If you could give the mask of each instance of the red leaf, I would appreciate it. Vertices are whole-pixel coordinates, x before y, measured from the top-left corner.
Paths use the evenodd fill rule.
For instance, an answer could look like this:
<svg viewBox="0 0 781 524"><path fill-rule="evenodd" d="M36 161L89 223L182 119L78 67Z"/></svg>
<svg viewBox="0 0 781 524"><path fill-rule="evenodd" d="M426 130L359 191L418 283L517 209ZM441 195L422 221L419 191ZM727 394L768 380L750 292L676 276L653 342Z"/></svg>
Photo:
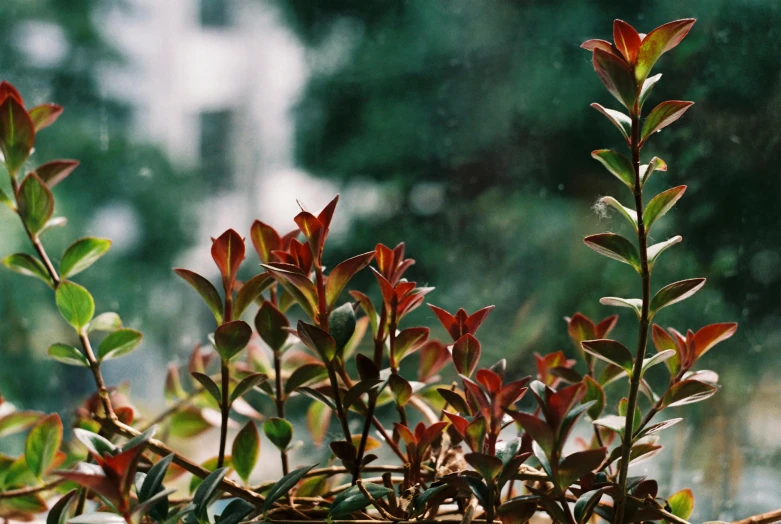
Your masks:
<svg viewBox="0 0 781 524"><path fill-rule="evenodd" d="M479 369L475 376L476 380L491 394L497 393L502 385L502 379L494 372L488 369Z"/></svg>
<svg viewBox="0 0 781 524"><path fill-rule="evenodd" d="M78 167L80 161L74 160L55 160L43 164L35 169L36 174L46 183L49 188L52 188L65 178Z"/></svg>
<svg viewBox="0 0 781 524"><path fill-rule="evenodd" d="M482 324L488 315L496 306L491 305L483 308L474 313L467 318L466 323L466 330L463 332L467 333L476 334L476 332Z"/></svg>
<svg viewBox="0 0 781 524"><path fill-rule="evenodd" d="M422 346L420 353L420 363L418 369L418 380L422 382L426 382L439 372L450 361L450 355L445 345L440 340L430 340Z"/></svg>
<svg viewBox="0 0 781 524"><path fill-rule="evenodd" d="M693 353L695 361L717 344L732 337L736 332L738 325L737 323L718 323L706 326L697 331L693 339Z"/></svg>
<svg viewBox="0 0 781 524"><path fill-rule="evenodd" d="M398 423L394 423L394 426L400 437L405 443L408 449L413 448L418 444L418 442L414 435L407 427L403 425Z"/></svg>
<svg viewBox="0 0 781 524"><path fill-rule="evenodd" d="M546 422L530 414L508 410L507 412L526 432L533 441L537 443L549 456L553 448L554 442L554 435L553 431Z"/></svg>
<svg viewBox="0 0 781 524"><path fill-rule="evenodd" d="M596 337L596 327L592 321L580 313L576 313L568 322L568 332L570 337L578 348L580 347L580 343L585 340L591 340L599 337Z"/></svg>
<svg viewBox="0 0 781 524"><path fill-rule="evenodd" d="M256 219L250 230L250 237L255 249L263 263L268 263L272 261L272 252L279 250L282 246L280 236L274 228Z"/></svg>
<svg viewBox="0 0 781 524"><path fill-rule="evenodd" d="M394 360L395 364L401 362L404 357L414 352L424 344L428 338L429 334L429 329L424 327L411 327L403 330L396 335L394 347Z"/></svg>
<svg viewBox="0 0 781 524"><path fill-rule="evenodd" d="M29 156L35 140L35 129L30 116L15 96L7 96L0 106L0 147L10 172L15 174Z"/></svg>
<svg viewBox="0 0 781 524"><path fill-rule="evenodd" d="M458 324L455 317L443 309L428 303L429 308L434 312L440 322L450 335L455 342L461 335Z"/></svg>
<svg viewBox="0 0 781 524"><path fill-rule="evenodd" d="M377 244L375 248L375 257L379 271L386 279L391 280L395 261L394 251L382 244Z"/></svg>
<svg viewBox="0 0 781 524"><path fill-rule="evenodd" d="M686 36L695 22L695 19L683 19L668 23L656 28L645 36L642 41L638 51L635 69L635 74L638 84L642 84L650 72L653 66L661 55L665 52L670 50L679 44L682 39Z"/></svg>
<svg viewBox="0 0 781 524"><path fill-rule="evenodd" d="M448 423L443 421L439 421L432 424L424 430L422 435L418 439L419 451L424 452L443 431L447 427Z"/></svg>
<svg viewBox="0 0 781 524"><path fill-rule="evenodd" d="M631 25L621 20L614 20L613 35L615 46L629 64L634 64L636 60L637 54L641 41L639 34Z"/></svg>
<svg viewBox="0 0 781 524"><path fill-rule="evenodd" d="M548 408L553 420L548 421L551 425L557 427L565 416L582 398L585 393L585 387L583 383L578 383L562 388L551 396L548 402Z"/></svg>
<svg viewBox="0 0 781 524"><path fill-rule="evenodd" d="M327 204L325 208L321 211L317 218L323 224L324 230L323 241L327 237L330 227L333 216L339 199L339 195L336 195L332 201Z"/></svg>
<svg viewBox="0 0 781 524"><path fill-rule="evenodd" d="M662 102L658 105L650 112L645 121L642 128L641 139L641 145L653 134L668 126L680 118L693 104L693 102L674 100Z"/></svg>
<svg viewBox="0 0 781 524"><path fill-rule="evenodd" d="M223 285L226 295L231 294L238 269L245 256L245 248L244 241L240 235L233 229L229 229L212 242L211 254L222 275Z"/></svg>
<svg viewBox="0 0 781 524"><path fill-rule="evenodd" d="M465 435L466 429L469 423L467 419L456 414L451 413L447 411L443 411L443 412L451 422L456 430L462 437Z"/></svg>
<svg viewBox="0 0 781 524"><path fill-rule="evenodd" d="M32 108L29 112L29 114L34 125L35 131L37 132L53 124L63 112L63 107L52 103L45 103Z"/></svg>
<svg viewBox="0 0 781 524"><path fill-rule="evenodd" d="M301 211L294 219L300 230L307 239L315 263L319 266L326 232L324 224L309 212Z"/></svg>
<svg viewBox="0 0 781 524"><path fill-rule="evenodd" d="M359 271L368 265L375 256L375 252L367 252L344 261L337 265L329 274L326 284L326 300L328 308L332 308L341 293L351 278Z"/></svg>
<svg viewBox="0 0 781 524"><path fill-rule="evenodd" d="M459 373L468 377L472 375L478 363L481 353L481 346L477 339L472 335L468 333L461 337L453 344L452 353L454 364Z"/></svg>
<svg viewBox="0 0 781 524"><path fill-rule="evenodd" d="M621 58L596 47L593 53L593 65L596 72L602 82L611 94L626 107L631 110L637 97L637 89L631 67Z"/></svg>
<svg viewBox="0 0 781 524"><path fill-rule="evenodd" d="M606 318L599 322L596 327L596 338L606 338L608 334L612 331L618 321L619 315L613 315Z"/></svg>
<svg viewBox="0 0 781 524"><path fill-rule="evenodd" d="M395 290L391 283L378 271L373 268L370 268L374 274L379 285L383 300L384 303L387 308L391 308L391 303L395 296Z"/></svg>
<svg viewBox="0 0 781 524"><path fill-rule="evenodd" d="M613 46L610 42L604 40L598 39L591 39L582 43L580 47L589 51L593 51L599 49L608 53L617 54Z"/></svg>
<svg viewBox="0 0 781 524"><path fill-rule="evenodd" d="M523 397L527 390L524 386L529 382L530 377L526 377L522 379L508 383L501 387L496 395L494 402L495 411L498 408L505 410L510 407Z"/></svg>
<svg viewBox="0 0 781 524"><path fill-rule="evenodd" d="M0 84L0 105L9 97L13 97L20 105L24 106L23 100L19 92L13 85L6 81L2 81Z"/></svg>

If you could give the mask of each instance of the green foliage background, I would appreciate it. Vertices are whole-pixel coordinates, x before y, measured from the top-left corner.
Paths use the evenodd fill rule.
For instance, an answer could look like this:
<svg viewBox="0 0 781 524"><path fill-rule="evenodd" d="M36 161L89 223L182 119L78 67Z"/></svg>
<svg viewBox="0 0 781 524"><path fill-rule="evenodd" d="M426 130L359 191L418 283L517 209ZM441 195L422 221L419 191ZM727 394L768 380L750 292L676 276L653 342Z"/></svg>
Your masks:
<svg viewBox="0 0 781 524"><path fill-rule="evenodd" d="M678 122L652 139L645 154L663 157L671 168L651 183L650 194L681 183L690 186L684 198L655 230L656 241L681 233L685 242L666 253L654 274L655 286L683 278L706 275L709 285L694 298L659 315L661 325L696 329L709 322L739 320L739 334L707 356L704 364L720 373L724 390L701 410L687 408L695 438L682 433L665 456L671 466L661 479L674 486L698 482L695 491L706 495L697 507L711 517L778 505L780 443L772 418L779 415L779 278L781 274L778 165L781 121L781 4L774 0L607 1L435 0L276 0L285 24L304 42L311 55L311 75L296 110L296 162L306 171L334 182L344 190L343 209L353 210L363 190L379 196L378 205L352 222L349 233L331 247L329 264L382 243L405 241L416 264L409 276L438 287L430 301L448 309L498 305L481 332L488 358L507 358L514 373L534 373L532 353L565 349L572 354L561 317L579 311L598 319L613 313L597 303L600 295L637 296L640 283L631 270L591 253L579 240L588 233L625 230L620 220L592 208L598 196L610 194L626 202L630 196L588 155L593 149L620 146L617 131L587 105L594 101L617 107L597 79L580 41L594 37L609 38L612 18L621 18L646 31L674 18L699 18L690 36L656 66L664 74L647 107L666 99L694 100L697 104ZM182 319L181 310L156 307L149 290L186 294L169 270L176 255L194 243L188 222L200 201L219 188L177 169L156 149L129 139L129 107L102 95L95 77L100 66L124 60L103 41L94 18L100 2L87 0L9 0L0 5L0 74L37 100L54 100L67 108L60 122L42 135L35 160L55 156L81 159L82 166L58 191L58 213L69 216L68 228L48 235L54 253L88 229L94 210L108 202L129 203L142 219L142 240L131 250L105 259L82 279L95 293L99 310L112 309L147 335L141 367L188 351L181 339L202 317ZM38 409L71 408L92 386L80 373L41 358L59 323L46 289L24 284L7 272L0 277L0 389L10 400ZM68 38L70 57L51 70L27 65L15 44L19 22L39 18L59 24ZM2 256L25 245L8 212L0 214ZM634 319L623 313L618 336L633 342ZM343 44L339 61L324 60L337 35ZM434 326L433 315L421 310L413 320ZM366 288L373 285L367 273L355 283ZM117 381L131 370L129 365L111 376ZM145 167L155 171L152 178L137 175ZM702 447L684 448L696 440Z"/></svg>

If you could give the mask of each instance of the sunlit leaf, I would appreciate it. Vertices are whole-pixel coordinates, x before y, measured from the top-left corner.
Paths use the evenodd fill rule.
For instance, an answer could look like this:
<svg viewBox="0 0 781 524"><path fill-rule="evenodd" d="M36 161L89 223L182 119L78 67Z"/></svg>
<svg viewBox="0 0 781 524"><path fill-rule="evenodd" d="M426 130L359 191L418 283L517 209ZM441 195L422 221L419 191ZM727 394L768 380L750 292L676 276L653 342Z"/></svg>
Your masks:
<svg viewBox="0 0 781 524"><path fill-rule="evenodd" d="M80 330L89 324L92 319L95 307L93 298L87 290L83 287L70 281L64 280L59 285L56 290L55 297L56 304L61 314L76 330Z"/></svg>
<svg viewBox="0 0 781 524"><path fill-rule="evenodd" d="M634 64L636 59L638 50L641 42L641 38L637 31L631 25L624 21L618 19L614 21L613 30L613 37L616 49L620 52L629 64Z"/></svg>
<svg viewBox="0 0 781 524"><path fill-rule="evenodd" d="M615 209L637 230L637 215L636 211L621 204L616 199L612 197L607 196L601 198L600 201L602 204L607 205Z"/></svg>
<svg viewBox="0 0 781 524"><path fill-rule="evenodd" d="M615 340L603 339L587 341L582 342L582 346L585 351L607 362L614 364L631 373L633 365L633 358L631 352L623 345Z"/></svg>
<svg viewBox="0 0 781 524"><path fill-rule="evenodd" d="M336 342L332 336L325 331L316 326L308 324L299 320L297 327L298 336L304 344L322 357L326 363L331 362L336 355L337 351Z"/></svg>
<svg viewBox="0 0 781 524"><path fill-rule="evenodd" d="M57 343L50 346L47 351L48 356L59 362L70 365L84 367L89 367L89 362L85 356L76 348L70 345L61 343Z"/></svg>
<svg viewBox="0 0 781 524"><path fill-rule="evenodd" d="M239 266L245 257L245 248L244 241L240 235L232 229L229 229L216 239L213 240L211 251L212 258L219 269L222 276L223 285L226 295L232 290L235 281Z"/></svg>
<svg viewBox="0 0 781 524"><path fill-rule="evenodd" d="M254 422L250 420L239 432L234 439L232 447L232 464L236 472L246 484L251 473L254 468L259 456L260 448L260 439L259 434Z"/></svg>
<svg viewBox="0 0 781 524"><path fill-rule="evenodd" d="M293 426L285 419L273 417L266 420L263 425L263 431L267 438L280 450L285 450L289 445L293 436Z"/></svg>
<svg viewBox="0 0 781 524"><path fill-rule="evenodd" d="M26 175L21 184L17 195L18 205L18 211L26 226L32 234L37 234L44 228L54 211L54 198L50 190L36 174L31 173Z"/></svg>
<svg viewBox="0 0 781 524"><path fill-rule="evenodd" d="M458 373L467 377L471 376L478 364L481 353L481 346L478 340L472 334L468 333L457 339L452 348L452 355L454 364Z"/></svg>
<svg viewBox="0 0 781 524"><path fill-rule="evenodd" d="M629 116L619 111L608 109L597 103L592 103L591 107L603 114L609 121L619 129L625 139L629 140L631 133L631 120Z"/></svg>
<svg viewBox="0 0 781 524"><path fill-rule="evenodd" d="M697 331L694 336L693 343L693 348L694 358L698 359L701 357L714 346L719 343L732 337L737 330L738 323L718 323L706 326Z"/></svg>
<svg viewBox="0 0 781 524"><path fill-rule="evenodd" d="M673 283L666 286L659 290L651 300L649 318L652 318L657 312L663 308L681 301L691 296L704 286L706 278L694 278Z"/></svg>
<svg viewBox="0 0 781 524"><path fill-rule="evenodd" d="M621 154L611 150L604 149L602 150L596 150L592 152L592 157L600 162L609 172L615 176L631 189L634 189L635 179L634 168L629 160Z"/></svg>
<svg viewBox="0 0 781 524"><path fill-rule="evenodd" d="M679 101L675 100L662 102L653 109L646 119L643 125L641 135L641 145L653 134L668 126L680 118L693 104L692 102Z"/></svg>
<svg viewBox="0 0 781 524"><path fill-rule="evenodd" d="M600 254L612 259L625 263L631 266L639 272L641 271L640 264L640 255L635 245L625 238L620 235L612 233L601 233L603 234L592 235L585 238L584 241L588 247Z"/></svg>
<svg viewBox="0 0 781 524"><path fill-rule="evenodd" d="M26 440L24 457L28 467L37 478L41 478L48 470L54 461L62 441L63 431L63 426L60 417L55 413L41 419L32 429L28 435Z"/></svg>
<svg viewBox="0 0 781 524"><path fill-rule="evenodd" d="M142 334L138 331L126 328L114 331L105 337L101 342L98 348L98 357L99 361L107 360L126 355L135 349L142 340Z"/></svg>
<svg viewBox="0 0 781 524"><path fill-rule="evenodd" d="M643 359L641 375L642 377L648 369L655 365L665 361L675 356L677 351L671 349L656 353L650 357Z"/></svg>
<svg viewBox="0 0 781 524"><path fill-rule="evenodd" d="M683 19L667 23L655 29L646 35L642 41L638 53L634 74L638 83L644 82L657 60L663 53L672 49L687 35L695 21L694 19Z"/></svg>
<svg viewBox="0 0 781 524"><path fill-rule="evenodd" d="M670 247L682 241L682 237L679 235L673 237L666 241L660 242L648 247L647 250L649 269L652 268L657 259L661 253Z"/></svg>
<svg viewBox="0 0 781 524"><path fill-rule="evenodd" d="M122 328L122 322L118 314L113 312L108 312L95 316L88 326L88 332L92 332L96 331L103 332L112 332Z"/></svg>
<svg viewBox="0 0 781 524"><path fill-rule="evenodd" d="M272 285L274 281L268 273L262 273L251 278L243 284L237 293L233 306L233 318L238 319L253 302L260 297L262 293Z"/></svg>
<svg viewBox="0 0 781 524"><path fill-rule="evenodd" d="M230 402L232 403L243 396L248 391L265 381L269 377L262 373L254 373L243 378L230 394Z"/></svg>
<svg viewBox="0 0 781 524"><path fill-rule="evenodd" d="M29 115L33 123L34 127L36 133L41 130L53 124L62 113L63 111L63 107L52 103L46 103L30 108Z"/></svg>
<svg viewBox="0 0 781 524"><path fill-rule="evenodd" d="M80 164L77 160L65 160L61 159L48 162L41 165L36 168L35 171L42 181L51 189L73 172Z"/></svg>
<svg viewBox="0 0 781 524"><path fill-rule="evenodd" d="M262 262L267 263L273 260L272 256L272 252L281 249L281 240L279 235L274 228L258 220L251 225L250 236L251 240Z"/></svg>
<svg viewBox="0 0 781 524"><path fill-rule="evenodd" d="M326 282L326 300L329 310L333 307L341 293L353 276L359 271L368 265L374 257L375 253L372 251L353 257L338 264L330 273Z"/></svg>
<svg viewBox="0 0 781 524"><path fill-rule="evenodd" d="M593 420L596 420L601 414L606 404L606 399L604 390L601 385L590 376L587 375L584 379L584 383L586 387L586 391L583 400L584 403L594 401L594 403L587 411L588 416Z"/></svg>
<svg viewBox="0 0 781 524"><path fill-rule="evenodd" d="M694 499L693 492L689 489L683 489L673 494L666 500L670 508L669 512L681 519L686 520L690 518L694 508Z"/></svg>
<svg viewBox="0 0 781 524"><path fill-rule="evenodd" d="M667 190L653 197L647 205L643 213L643 220L645 225L646 231L650 231L652 225L657 220L667 213L683 195L686 190L686 186L678 186Z"/></svg>
<svg viewBox="0 0 781 524"><path fill-rule="evenodd" d="M12 271L22 275L34 277L39 279L45 283L50 287L53 287L53 282L48 272L42 263L36 258L28 254L22 253L16 253L8 256L2 259L2 264Z"/></svg>
<svg viewBox="0 0 781 524"><path fill-rule="evenodd" d="M714 395L719 389L714 385L696 380L691 379L684 380L672 386L664 396L662 400L663 407L674 407L699 402L707 399Z"/></svg>
<svg viewBox="0 0 781 524"><path fill-rule="evenodd" d="M4 437L24 430L30 427L40 420L43 415L43 413L36 411L13 411L0 417L0 437Z"/></svg>
<svg viewBox="0 0 781 524"><path fill-rule="evenodd" d="M3 154L7 166L10 172L15 174L29 156L35 140L35 134L34 123L20 101L14 97L8 95L0 105L0 150Z"/></svg>
<svg viewBox="0 0 781 524"><path fill-rule="evenodd" d="M649 77L645 79L642 85L638 102L640 110L644 105L644 104L647 99L650 92L662 77L661 73L654 75Z"/></svg>

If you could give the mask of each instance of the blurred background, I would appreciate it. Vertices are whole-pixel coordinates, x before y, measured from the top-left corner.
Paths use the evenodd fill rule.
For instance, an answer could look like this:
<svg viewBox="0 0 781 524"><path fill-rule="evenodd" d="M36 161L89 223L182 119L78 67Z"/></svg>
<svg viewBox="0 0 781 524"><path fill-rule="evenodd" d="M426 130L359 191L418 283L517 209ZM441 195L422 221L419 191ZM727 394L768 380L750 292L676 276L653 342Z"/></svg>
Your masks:
<svg viewBox="0 0 781 524"><path fill-rule="evenodd" d="M636 296L640 285L632 270L592 253L580 239L600 231L628 232L620 219L593 205L601 195L628 196L589 154L593 149L619 146L619 134L588 103L618 105L603 88L579 44L587 38L610 38L613 18L622 18L644 32L678 17L699 19L686 41L658 62L664 76L648 104L670 98L697 102L681 121L653 138L645 150L666 160L670 171L654 176L649 193L687 183L687 195L653 231L657 241L681 233L685 243L666 253L654 273L655 285L705 275L709 285L693 298L658 315L657 322L683 330L721 321L740 321L738 334L709 354L701 365L720 373L723 390L710 401L685 408L687 421L664 435L666 448L651 466L638 466L634 474L655 473L667 493L691 485L697 496L696 518L730 520L781 506L781 310L778 303L781 269L778 160L781 156L781 4L776 0L602 1L462 0L4 0L0 5L0 76L16 85L29 103L56 102L66 107L64 117L38 137L33 165L55 158L79 158L82 166L57 189L57 214L69 217L67 227L48 233L45 242L55 258L78 235L108 236L115 241L109 255L76 279L93 291L99 311L118 311L126 324L144 331L144 344L134 355L105 365L108 382L131 381L131 397L142 412L153 414L164 408L161 396L167 361L182 362L213 327L208 311L170 268L186 266L213 278L218 274L209 256L210 238L232 226L245 236L256 217L285 231L292 230L297 198L314 210L341 193L326 263L403 240L416 263L408 277L437 288L429 300L449 310L498 305L480 332L487 361L505 357L512 375L534 374L534 354L563 349L574 357L563 317L578 311L598 320L615 312L597 302L602 295ZM19 407L70 412L94 389L87 373L45 359L47 345L70 336L46 288L6 272L0 274L0 392ZM29 250L16 217L0 209L0 255ZM635 318L622 311L616 338L634 341ZM431 312L420 308L410 323L437 324ZM377 293L368 273L356 278L355 287ZM251 253L243 271L255 273L257 257ZM0 442L0 451L14 451L19 441Z"/></svg>

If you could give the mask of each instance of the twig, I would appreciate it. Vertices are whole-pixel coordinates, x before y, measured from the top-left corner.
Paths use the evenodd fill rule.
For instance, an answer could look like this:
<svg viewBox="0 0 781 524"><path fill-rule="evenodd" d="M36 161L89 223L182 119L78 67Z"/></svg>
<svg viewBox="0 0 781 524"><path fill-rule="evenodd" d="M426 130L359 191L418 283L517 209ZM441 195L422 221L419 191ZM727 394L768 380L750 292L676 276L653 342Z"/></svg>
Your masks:
<svg viewBox="0 0 781 524"><path fill-rule="evenodd" d="M40 486L27 487L0 492L0 499L8 499L27 495L34 494L53 489L66 480L63 477Z"/></svg>
<svg viewBox="0 0 781 524"><path fill-rule="evenodd" d="M363 494L377 510L380 514L380 515L386 519L396 522L403 520L399 518L395 517L386 511L382 506L368 491L364 485L362 479L357 479L356 483L360 490Z"/></svg>
<svg viewBox="0 0 781 524"><path fill-rule="evenodd" d="M781 522L781 509L753 516L737 521L736 521L731 524L769 524L777 522Z"/></svg>

